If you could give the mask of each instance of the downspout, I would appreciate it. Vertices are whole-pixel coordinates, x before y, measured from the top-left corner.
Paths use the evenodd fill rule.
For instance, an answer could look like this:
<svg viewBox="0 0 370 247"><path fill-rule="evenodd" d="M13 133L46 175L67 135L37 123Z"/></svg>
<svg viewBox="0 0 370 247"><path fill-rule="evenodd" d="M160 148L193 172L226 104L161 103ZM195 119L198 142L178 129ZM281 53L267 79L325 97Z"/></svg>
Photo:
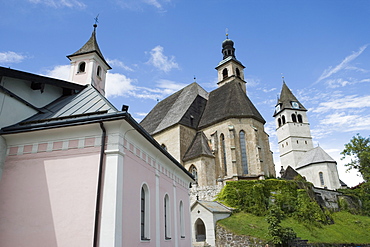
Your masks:
<svg viewBox="0 0 370 247"><path fill-rule="evenodd" d="M103 122L99 122L101 130L102 130L101 143L100 159L99 164L98 179L97 190L95 218L94 235L93 243L93 247L98 247L99 243L99 235L100 217L101 203L103 175L104 157L105 148L106 136L106 130L104 126Z"/></svg>

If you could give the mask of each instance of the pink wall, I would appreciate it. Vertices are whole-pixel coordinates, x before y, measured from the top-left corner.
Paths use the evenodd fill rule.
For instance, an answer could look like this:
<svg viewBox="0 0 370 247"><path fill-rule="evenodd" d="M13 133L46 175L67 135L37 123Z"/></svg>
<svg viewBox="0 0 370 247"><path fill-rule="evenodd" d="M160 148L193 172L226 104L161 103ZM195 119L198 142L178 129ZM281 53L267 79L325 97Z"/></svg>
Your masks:
<svg viewBox="0 0 370 247"><path fill-rule="evenodd" d="M96 195L97 173L98 169L100 148L91 147L87 148L17 155L7 157L0 183L0 247L44 246L53 247L92 246Z"/></svg>
<svg viewBox="0 0 370 247"><path fill-rule="evenodd" d="M124 170L123 172L124 176L123 180L124 184L123 199L123 246L156 246L156 242L159 241L161 247L174 247L177 240L179 247L187 247L191 246L189 198L187 186L179 181L175 182L176 186L176 204L174 207L174 190L173 181L176 180L173 171L167 170L163 167L159 169L159 195L156 194L156 171L155 166L157 165L154 160L148 162L148 158L133 150L126 149L123 164ZM140 199L141 187L144 182L149 187L150 201L150 241L140 241ZM169 195L171 210L171 240L165 240L164 225L164 197L166 193ZM180 220L179 205L181 199L184 207L185 231L185 238L180 238ZM159 203L159 239L157 239L156 203L157 195ZM177 224L175 226L175 211L176 209ZM175 227L178 228L176 236Z"/></svg>

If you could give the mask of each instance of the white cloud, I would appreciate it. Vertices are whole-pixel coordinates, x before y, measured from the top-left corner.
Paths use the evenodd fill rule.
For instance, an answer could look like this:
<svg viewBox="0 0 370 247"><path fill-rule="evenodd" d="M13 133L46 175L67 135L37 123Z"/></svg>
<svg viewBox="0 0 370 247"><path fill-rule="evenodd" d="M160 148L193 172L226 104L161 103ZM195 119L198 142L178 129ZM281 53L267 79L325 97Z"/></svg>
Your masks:
<svg viewBox="0 0 370 247"><path fill-rule="evenodd" d="M156 8L157 10L164 11L164 4L171 2L171 0L118 0L117 2L121 7L133 10L142 10L142 8L144 5L148 5Z"/></svg>
<svg viewBox="0 0 370 247"><path fill-rule="evenodd" d="M144 2L157 8L160 9L162 8L162 5L158 2L160 1L154 0L144 0Z"/></svg>
<svg viewBox="0 0 370 247"><path fill-rule="evenodd" d="M130 72L135 71L132 68L126 65L122 62L116 59L110 60L108 58L107 63L109 64L113 67L117 67L122 68L127 71L132 71Z"/></svg>
<svg viewBox="0 0 370 247"><path fill-rule="evenodd" d="M363 45L365 46L360 47L359 51L355 52L348 56L339 64L333 68L332 66L325 70L317 80L315 83L317 83L327 78L328 78L334 74L335 74L344 69L353 69L354 67L349 65L349 63L355 59L360 55L361 55L363 51L367 48L367 45ZM359 68L355 68L358 70L359 70Z"/></svg>
<svg viewBox="0 0 370 247"><path fill-rule="evenodd" d="M58 79L64 80L68 80L69 76L70 69L70 65L57 65L52 69L47 71L46 74L47 76Z"/></svg>
<svg viewBox="0 0 370 247"><path fill-rule="evenodd" d="M113 97L122 96L126 94L131 95L135 94L135 86L133 85L134 79L131 79L122 74L116 73L110 73L108 72L106 77L106 81L105 96L108 97Z"/></svg>
<svg viewBox="0 0 370 247"><path fill-rule="evenodd" d="M322 113L334 110L338 110L358 108L370 107L370 95L363 96L351 95L346 95L348 96L338 98L328 101L320 103L318 107L317 107L312 111L315 112Z"/></svg>
<svg viewBox="0 0 370 247"><path fill-rule="evenodd" d="M20 54L12 51L8 51L6 52L0 52L0 63L19 63L23 61L26 57L26 56Z"/></svg>
<svg viewBox="0 0 370 247"><path fill-rule="evenodd" d="M178 69L179 67L175 60L174 56L168 57L163 53L164 49L162 46L158 45L150 51L150 53L151 57L147 63L152 65L158 69L164 71L164 72L168 72L172 70L173 69Z"/></svg>
<svg viewBox="0 0 370 247"><path fill-rule="evenodd" d="M86 6L83 2L76 0L27 0L31 3L36 4L44 4L48 6L56 8L65 7L73 8L76 7L81 8L85 8Z"/></svg>

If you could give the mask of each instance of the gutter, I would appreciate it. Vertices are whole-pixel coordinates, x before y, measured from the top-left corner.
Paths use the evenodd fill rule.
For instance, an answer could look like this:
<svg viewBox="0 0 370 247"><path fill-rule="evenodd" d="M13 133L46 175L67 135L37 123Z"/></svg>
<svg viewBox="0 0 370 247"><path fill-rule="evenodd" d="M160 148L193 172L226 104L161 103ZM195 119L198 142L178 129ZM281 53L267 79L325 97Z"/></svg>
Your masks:
<svg viewBox="0 0 370 247"><path fill-rule="evenodd" d="M98 247L99 243L99 237L100 217L101 206L102 190L103 175L104 161L104 157L106 138L106 130L103 122L99 122L101 130L102 130L101 143L100 157L99 166L98 176L97 193L95 211L94 236L93 241L93 247Z"/></svg>

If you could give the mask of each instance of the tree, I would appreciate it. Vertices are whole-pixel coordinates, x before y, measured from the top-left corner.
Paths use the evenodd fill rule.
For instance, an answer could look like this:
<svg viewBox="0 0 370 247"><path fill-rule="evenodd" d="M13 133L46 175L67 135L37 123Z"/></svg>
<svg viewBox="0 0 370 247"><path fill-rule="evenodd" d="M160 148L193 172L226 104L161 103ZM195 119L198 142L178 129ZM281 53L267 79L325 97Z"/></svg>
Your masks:
<svg viewBox="0 0 370 247"><path fill-rule="evenodd" d="M355 169L357 169L361 174L365 182L370 182L370 138L365 138L357 134L356 136L352 137L352 138L349 143L345 144L345 149L340 153L343 155L342 159L346 158L347 157L351 157L351 162L347 164L348 170Z"/></svg>

